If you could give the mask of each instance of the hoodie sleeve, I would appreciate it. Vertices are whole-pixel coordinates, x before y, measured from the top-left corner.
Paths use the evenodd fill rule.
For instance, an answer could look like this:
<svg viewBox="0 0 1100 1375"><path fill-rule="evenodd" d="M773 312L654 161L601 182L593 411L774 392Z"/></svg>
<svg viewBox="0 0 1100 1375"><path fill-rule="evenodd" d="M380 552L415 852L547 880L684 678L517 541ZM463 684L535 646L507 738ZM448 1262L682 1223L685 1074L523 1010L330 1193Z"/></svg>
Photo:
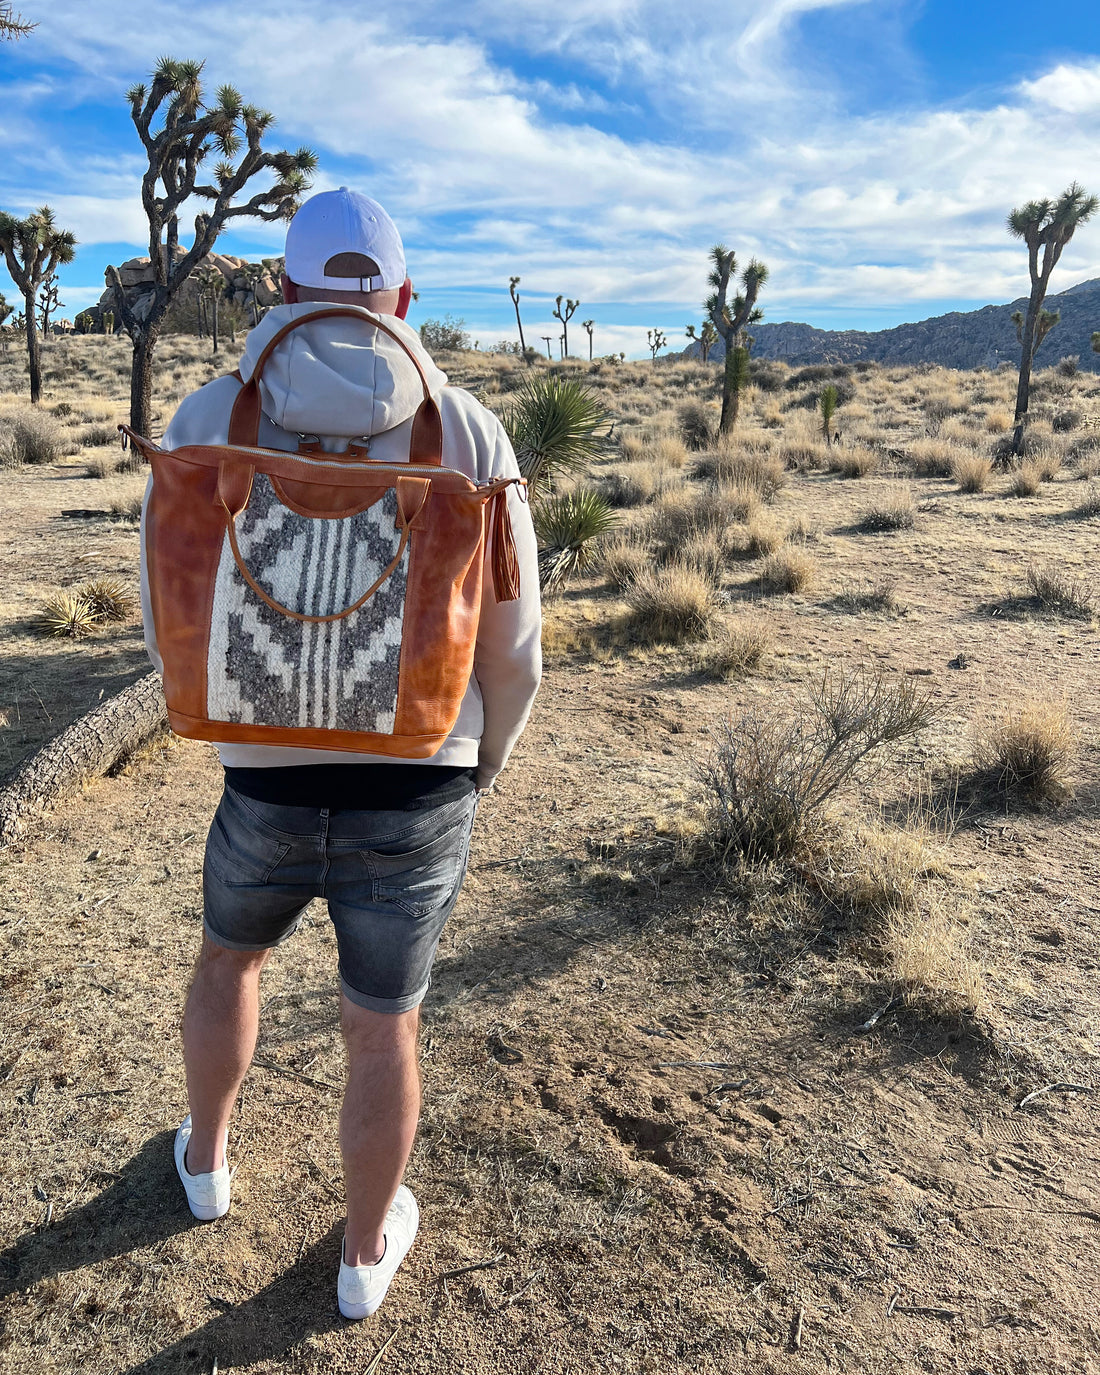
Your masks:
<svg viewBox="0 0 1100 1375"><path fill-rule="evenodd" d="M496 602L491 571L491 546L487 547L480 621L476 646L474 670L483 700L484 724L479 750L477 786L489 787L506 762L527 721L541 678L541 616L536 539L525 491L514 486L508 490L508 508L520 571L520 597L514 601ZM489 469L492 476L520 476L517 461L502 426L491 417L492 452Z"/></svg>

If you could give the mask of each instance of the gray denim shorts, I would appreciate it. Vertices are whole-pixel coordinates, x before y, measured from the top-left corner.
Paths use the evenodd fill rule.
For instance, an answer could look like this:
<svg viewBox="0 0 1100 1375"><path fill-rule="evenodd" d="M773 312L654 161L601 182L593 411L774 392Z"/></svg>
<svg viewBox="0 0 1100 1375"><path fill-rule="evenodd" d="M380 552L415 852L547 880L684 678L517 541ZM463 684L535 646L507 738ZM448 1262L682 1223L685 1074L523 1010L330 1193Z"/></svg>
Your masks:
<svg viewBox="0 0 1100 1375"><path fill-rule="evenodd" d="M457 900L466 871L477 798L474 794L417 811L334 810L276 805L241 796L227 785L208 834L203 874L205 932L213 943L236 951L272 948L291 937L312 897L325 897L336 934L342 989L350 1001L375 1012L402 1013L418 1006L425 994L442 929Z"/></svg>

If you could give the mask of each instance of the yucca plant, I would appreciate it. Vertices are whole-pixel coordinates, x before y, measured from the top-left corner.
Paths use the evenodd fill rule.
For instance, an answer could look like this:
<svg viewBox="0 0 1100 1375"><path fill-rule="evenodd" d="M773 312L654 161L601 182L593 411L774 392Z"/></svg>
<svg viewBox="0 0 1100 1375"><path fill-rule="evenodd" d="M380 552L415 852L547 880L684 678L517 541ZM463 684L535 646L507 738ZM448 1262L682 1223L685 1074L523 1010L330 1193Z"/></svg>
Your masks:
<svg viewBox="0 0 1100 1375"><path fill-rule="evenodd" d="M576 380L549 373L530 378L502 414L502 422L516 453L521 472L528 482L531 495L536 497L541 485L552 487L554 479L564 473L580 470L601 451L610 417L592 391Z"/></svg>
<svg viewBox="0 0 1100 1375"><path fill-rule="evenodd" d="M72 591L60 591L50 595L44 603L41 614L41 624L46 633L56 636L65 636L75 638L91 633L99 618L92 606L85 598Z"/></svg>
<svg viewBox="0 0 1100 1375"><path fill-rule="evenodd" d="M136 599L132 591L120 578L101 577L89 581L76 590L76 597L84 600L91 608L97 620L116 621L125 619L135 607Z"/></svg>
<svg viewBox="0 0 1100 1375"><path fill-rule="evenodd" d="M614 528L618 520L617 514L602 495L591 489L582 488L554 496L546 497L533 508L533 522L540 545L539 558L540 587L548 590L558 587L567 577L588 567L592 561L595 541Z"/></svg>

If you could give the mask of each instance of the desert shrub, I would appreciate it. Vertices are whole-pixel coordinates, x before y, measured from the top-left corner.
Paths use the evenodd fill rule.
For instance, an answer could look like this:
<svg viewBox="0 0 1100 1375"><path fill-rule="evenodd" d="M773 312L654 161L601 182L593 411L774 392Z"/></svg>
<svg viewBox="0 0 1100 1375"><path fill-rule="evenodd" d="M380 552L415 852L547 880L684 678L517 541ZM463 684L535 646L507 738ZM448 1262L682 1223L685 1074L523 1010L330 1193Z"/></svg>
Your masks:
<svg viewBox="0 0 1100 1375"><path fill-rule="evenodd" d="M715 531L695 532L681 547L676 554L677 560L686 566L699 572L715 587L719 584L727 562L726 549L722 539Z"/></svg>
<svg viewBox="0 0 1100 1375"><path fill-rule="evenodd" d="M1039 476L1040 482L1046 483L1054 481L1062 470L1063 460L1061 452L1051 449L1044 449L1035 453L1029 461L1034 464Z"/></svg>
<svg viewBox="0 0 1100 1375"><path fill-rule="evenodd" d="M991 409L985 418L985 426L988 433L995 435L1003 435L1012 428L1013 418L1011 412L1003 409Z"/></svg>
<svg viewBox="0 0 1100 1375"><path fill-rule="evenodd" d="M952 467L956 457L956 449L951 443L937 438L923 438L913 441L908 447L906 453L906 462L915 476L926 477L948 477L952 475Z"/></svg>
<svg viewBox="0 0 1100 1375"><path fill-rule="evenodd" d="M786 366L774 360L753 359L750 364L750 384L763 393L770 393L783 389L786 377Z"/></svg>
<svg viewBox="0 0 1100 1375"><path fill-rule="evenodd" d="M140 519L143 502L143 494L135 494L133 495L122 495L112 498L109 508L109 512L112 517L130 522L137 523Z"/></svg>
<svg viewBox="0 0 1100 1375"><path fill-rule="evenodd" d="M145 461L140 451L135 446L131 446L116 460L114 469L116 473L129 475L142 471L145 466Z"/></svg>
<svg viewBox="0 0 1100 1375"><path fill-rule="evenodd" d="M776 451L776 456L785 468L800 471L819 469L826 466L830 452L820 440L803 439L793 438L781 442Z"/></svg>
<svg viewBox="0 0 1100 1375"><path fill-rule="evenodd" d="M72 415L73 411L73 407L71 403L63 401L57 403L51 408L53 415L59 419L63 419Z"/></svg>
<svg viewBox="0 0 1100 1375"><path fill-rule="evenodd" d="M786 547L770 555L765 561L761 570L761 582L766 590L777 593L798 593L811 590L816 578L816 566L812 557L802 550L792 547Z"/></svg>
<svg viewBox="0 0 1100 1375"><path fill-rule="evenodd" d="M69 443L55 417L45 412L29 409L10 416L7 421L8 432L7 443L10 463L15 466L52 464L56 462L68 451Z"/></svg>
<svg viewBox="0 0 1100 1375"><path fill-rule="evenodd" d="M39 623L44 632L53 636L78 638L91 633L99 618L87 600L72 591L59 591L50 595L44 603L40 614Z"/></svg>
<svg viewBox="0 0 1100 1375"><path fill-rule="evenodd" d="M759 495L754 491L746 493L740 489L720 487L714 491L697 492L687 491L667 492L653 507L648 516L647 535L659 544L661 557L673 556L691 538L698 534L710 532L720 535L732 524L742 520L759 506Z"/></svg>
<svg viewBox="0 0 1100 1375"><path fill-rule="evenodd" d="M647 547L626 535L617 535L601 545L599 555L599 567L611 585L620 590L628 588L643 571L652 568L653 557Z"/></svg>
<svg viewBox="0 0 1100 1375"><path fill-rule="evenodd" d="M632 431L627 431L619 436L619 448L621 457L624 462L631 463L635 462L646 456L646 441L640 433Z"/></svg>
<svg viewBox="0 0 1100 1375"><path fill-rule="evenodd" d="M855 447L850 449L834 449L829 459L829 470L846 478L857 479L877 472L879 467L879 455L873 449L862 447Z"/></svg>
<svg viewBox="0 0 1100 1375"><path fill-rule="evenodd" d="M714 420L710 411L703 403L696 401L688 401L681 405L678 414L681 435L687 450L695 452L705 450L712 444L715 436Z"/></svg>
<svg viewBox="0 0 1100 1375"><path fill-rule="evenodd" d="M1079 518L1089 518L1100 515L1100 483L1093 482L1089 487L1084 498L1074 509L1073 514Z"/></svg>
<svg viewBox="0 0 1100 1375"><path fill-rule="evenodd" d="M699 667L710 677L723 682L740 678L758 670L765 662L772 643L771 631L763 619L748 617L721 625L699 655Z"/></svg>
<svg viewBox="0 0 1100 1375"><path fill-rule="evenodd" d="M117 471L118 460L113 457L99 456L87 462L86 475L90 478L104 479L114 475Z"/></svg>
<svg viewBox="0 0 1100 1375"><path fill-rule="evenodd" d="M634 464L627 468L611 470L599 476L600 491L611 506L623 508L641 505L652 501L665 490L668 474L663 465L655 462Z"/></svg>
<svg viewBox="0 0 1100 1375"><path fill-rule="evenodd" d="M755 863L795 855L831 797L857 778L873 754L924 729L935 715L931 700L907 678L895 679L861 669L829 672L791 716L776 709L750 709L731 720L720 735L717 747L703 774L708 793L710 837L722 855Z"/></svg>
<svg viewBox="0 0 1100 1375"><path fill-rule="evenodd" d="M888 914L882 941L890 973L907 1004L927 1005L935 1012L964 1012L972 1014L980 1007L983 995L981 970L968 953L966 928L952 915L938 895L929 901L899 905Z"/></svg>
<svg viewBox="0 0 1100 1375"><path fill-rule="evenodd" d="M979 493L985 490L992 473L993 465L991 458L982 454L961 452L952 461L952 476L962 493Z"/></svg>
<svg viewBox="0 0 1100 1375"><path fill-rule="evenodd" d="M1067 378L1075 378L1079 373L1079 355L1069 355L1061 358L1056 366L1060 376Z"/></svg>
<svg viewBox="0 0 1100 1375"><path fill-rule="evenodd" d="M1072 431L1080 426L1083 416L1080 410L1070 407L1064 407L1054 412L1051 422L1054 432L1061 433Z"/></svg>
<svg viewBox="0 0 1100 1375"><path fill-rule="evenodd" d="M975 751L975 763L978 774L988 779L1000 794L1034 803L1062 801L1071 794L1070 770L1075 756L1075 740L1064 703L1036 699L1007 711L987 726L978 739Z"/></svg>
<svg viewBox="0 0 1100 1375"><path fill-rule="evenodd" d="M786 469L778 457L766 450L751 446L731 446L719 449L700 460L694 471L694 477L714 479L721 483L756 490L762 500L770 502L787 483Z"/></svg>
<svg viewBox="0 0 1100 1375"><path fill-rule="evenodd" d="M847 588L833 599L833 604L839 609L851 612L876 611L895 611L900 609L896 594L896 579L887 576L867 583L856 583Z"/></svg>
<svg viewBox="0 0 1100 1375"><path fill-rule="evenodd" d="M83 448L100 447L116 443L118 439L118 431L111 425L100 423L85 426L78 441Z"/></svg>
<svg viewBox="0 0 1100 1375"><path fill-rule="evenodd" d="M441 319L427 319L420 325L420 336L425 349L430 353L464 350L470 349L470 338L465 328L465 320L448 314Z"/></svg>
<svg viewBox="0 0 1100 1375"><path fill-rule="evenodd" d="M795 390L806 385L820 384L830 380L839 383L849 380L852 370L849 364L814 364L802 367L791 374L787 379L785 385L788 390ZM814 406L818 403L815 395L813 402Z"/></svg>
<svg viewBox="0 0 1100 1375"><path fill-rule="evenodd" d="M545 589L554 589L576 572L584 571L591 564L596 540L613 530L618 518L602 495L589 488L580 488L561 494L543 498L534 505L532 514L535 531L540 545L538 557L540 586Z"/></svg>
<svg viewBox="0 0 1100 1375"><path fill-rule="evenodd" d="M74 595L88 604L96 621L123 621L136 607L137 599L129 587L120 579L109 577L102 577L88 581L78 588Z"/></svg>
<svg viewBox="0 0 1100 1375"><path fill-rule="evenodd" d="M1025 459L1012 472L1009 489L1012 495L1023 497L1034 496L1039 490L1042 480L1040 467L1033 460Z"/></svg>
<svg viewBox="0 0 1100 1375"><path fill-rule="evenodd" d="M1045 609L1051 612L1073 618L1089 619L1093 612L1093 594L1089 582L1055 565L1033 565L1027 569L1026 579L1029 590Z"/></svg>
<svg viewBox="0 0 1100 1375"><path fill-rule="evenodd" d="M673 563L659 569L643 571L627 592L631 625L635 634L647 643L677 643L706 636L718 615L713 584L702 572L679 563Z"/></svg>
<svg viewBox="0 0 1100 1375"><path fill-rule="evenodd" d="M860 514L858 521L858 529L865 533L889 532L913 528L916 522L916 508L911 491L904 485L892 489L880 497Z"/></svg>
<svg viewBox="0 0 1100 1375"><path fill-rule="evenodd" d="M745 540L745 552L751 556L766 556L774 553L783 543L785 531L775 520L765 513L761 512L748 521Z"/></svg>

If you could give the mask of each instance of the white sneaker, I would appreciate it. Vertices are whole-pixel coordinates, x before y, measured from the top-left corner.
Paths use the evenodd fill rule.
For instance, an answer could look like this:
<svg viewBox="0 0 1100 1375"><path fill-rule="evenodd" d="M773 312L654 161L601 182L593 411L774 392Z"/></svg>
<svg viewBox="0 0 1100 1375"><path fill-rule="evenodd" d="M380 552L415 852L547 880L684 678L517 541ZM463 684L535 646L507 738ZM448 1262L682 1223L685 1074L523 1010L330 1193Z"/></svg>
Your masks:
<svg viewBox="0 0 1100 1375"><path fill-rule="evenodd" d="M380 1260L371 1266L351 1266L345 1263L343 1244L338 1283L338 1309L345 1318L355 1320L373 1315L381 1305L396 1271L412 1246L419 1224L419 1211L414 1196L406 1186L401 1185L387 1214L384 1232L385 1250Z"/></svg>
<svg viewBox="0 0 1100 1375"><path fill-rule="evenodd" d="M230 1171L227 1159L223 1160L223 1166L212 1172L193 1174L188 1171L186 1164L186 1151L192 1130L190 1113L183 1121L176 1134L174 1152L176 1168L184 1187L191 1212L199 1220L208 1221L224 1216L230 1208ZM227 1147L227 1133L223 1148Z"/></svg>

